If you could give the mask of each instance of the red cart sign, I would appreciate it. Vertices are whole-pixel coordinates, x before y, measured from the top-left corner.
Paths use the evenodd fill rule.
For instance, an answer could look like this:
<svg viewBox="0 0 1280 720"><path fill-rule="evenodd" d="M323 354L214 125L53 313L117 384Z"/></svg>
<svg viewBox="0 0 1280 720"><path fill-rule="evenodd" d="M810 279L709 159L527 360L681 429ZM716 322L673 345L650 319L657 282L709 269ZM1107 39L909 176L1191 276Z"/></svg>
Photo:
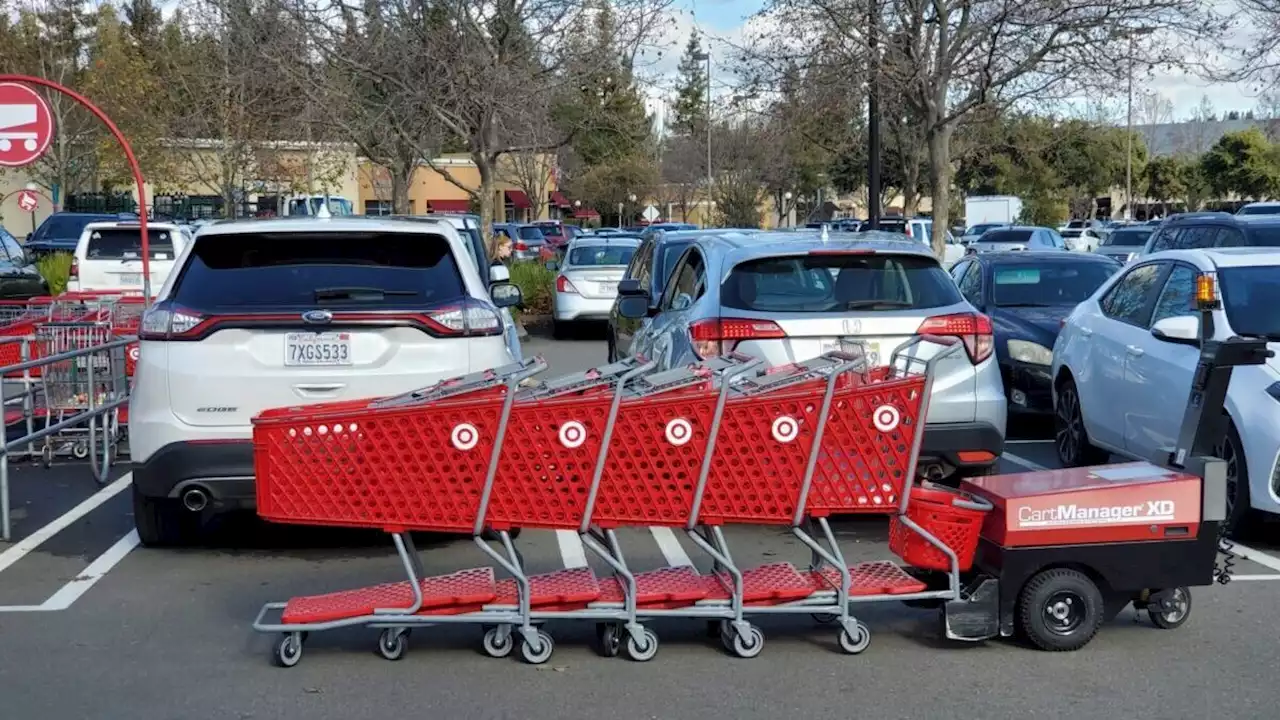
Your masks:
<svg viewBox="0 0 1280 720"><path fill-rule="evenodd" d="M53 137L54 125L51 111L44 97L31 87L17 83L0 83L0 167L20 167L28 165L36 160L47 150Z"/></svg>
<svg viewBox="0 0 1280 720"><path fill-rule="evenodd" d="M34 212L38 206L38 197L34 191L24 189L18 193L17 203L20 210L24 212Z"/></svg>

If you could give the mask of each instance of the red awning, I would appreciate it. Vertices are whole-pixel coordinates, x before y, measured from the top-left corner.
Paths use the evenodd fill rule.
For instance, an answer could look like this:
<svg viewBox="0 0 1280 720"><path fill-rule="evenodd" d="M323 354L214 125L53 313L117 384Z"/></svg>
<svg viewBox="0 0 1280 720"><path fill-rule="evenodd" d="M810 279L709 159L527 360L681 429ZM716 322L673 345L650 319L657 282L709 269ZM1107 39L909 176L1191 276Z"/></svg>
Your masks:
<svg viewBox="0 0 1280 720"><path fill-rule="evenodd" d="M531 203L528 197L523 191L517 190L506 190L505 195L508 203L512 205L516 209L527 209L532 207Z"/></svg>
<svg viewBox="0 0 1280 720"><path fill-rule="evenodd" d="M600 217L599 213L593 209L583 208L577 208L572 214L574 218L592 219L596 219Z"/></svg>
<svg viewBox="0 0 1280 720"><path fill-rule="evenodd" d="M560 208L568 208L572 206L564 194L558 191L554 191L550 193L550 202Z"/></svg>
<svg viewBox="0 0 1280 720"><path fill-rule="evenodd" d="M434 199L426 201L430 212L455 213L466 213L470 212L471 204L469 199Z"/></svg>

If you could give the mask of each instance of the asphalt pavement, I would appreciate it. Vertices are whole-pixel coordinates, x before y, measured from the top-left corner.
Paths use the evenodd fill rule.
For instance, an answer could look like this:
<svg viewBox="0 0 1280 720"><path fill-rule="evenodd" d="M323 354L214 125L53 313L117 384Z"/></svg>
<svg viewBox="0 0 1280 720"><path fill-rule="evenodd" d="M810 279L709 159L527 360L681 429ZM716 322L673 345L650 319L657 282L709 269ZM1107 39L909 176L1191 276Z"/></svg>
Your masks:
<svg viewBox="0 0 1280 720"><path fill-rule="evenodd" d="M15 543L0 545L0 718L128 718L134 720L307 718L313 720L419 716L430 718L740 718L744 720L867 715L878 718L1273 718L1279 716L1273 672L1280 655L1273 613L1280 609L1280 531L1264 531L1242 544L1236 583L1194 590L1194 615L1181 629L1163 632L1128 610L1080 653L1041 653L1007 640L960 646L939 639L936 613L890 602L858 608L873 634L871 648L856 658L839 653L833 630L805 618L763 620L767 646L753 661L731 657L693 621L655 622L662 644L656 659L644 664L596 656L589 623L550 623L557 645L551 662L539 667L482 656L477 627L418 630L405 659L391 663L373 653L376 631L361 629L311 634L302 663L288 671L269 664L272 637L254 633L249 624L264 602L399 579L401 570L388 538L380 533L305 529L265 525L252 516L230 518L211 529L201 547L178 551L139 549L130 518L127 466L117 468L106 487L96 485L85 465L67 462L46 470L15 460L11 473ZM638 570L688 564L707 570L708 561L688 540L660 528L622 531L629 562ZM807 552L781 528L732 527L727 532L738 563L745 567L779 561L807 564ZM518 543L532 573L588 564L604 573L570 533L527 531ZM1013 473L1056 466L1044 425L1016 424L1000 470ZM589 332L578 340L555 342L534 337L525 352L544 354L554 372L584 369L605 360L604 342ZM426 572L445 573L487 563L468 538L417 536ZM838 522L837 529L849 560L890 559L883 518Z"/></svg>

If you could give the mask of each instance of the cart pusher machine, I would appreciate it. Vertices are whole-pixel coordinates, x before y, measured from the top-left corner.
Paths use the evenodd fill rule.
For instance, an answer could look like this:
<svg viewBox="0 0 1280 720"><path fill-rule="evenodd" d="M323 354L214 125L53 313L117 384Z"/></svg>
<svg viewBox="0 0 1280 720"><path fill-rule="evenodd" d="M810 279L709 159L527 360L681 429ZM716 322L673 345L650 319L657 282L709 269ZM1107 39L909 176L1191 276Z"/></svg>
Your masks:
<svg viewBox="0 0 1280 720"><path fill-rule="evenodd" d="M403 656L410 628L453 623L485 624L484 650L495 658L510 654L519 635L523 659L536 664L549 660L554 642L539 624L552 619L596 620L602 653L647 660L657 654L658 638L639 621L655 617L693 617L715 623L727 648L742 657L755 657L763 647L763 634L744 618L761 614L806 614L840 623L840 648L854 654L868 647L870 632L849 613L852 601L959 598L959 574L973 558L980 517L991 505L954 492L921 504L909 502L934 365L960 348L951 338L917 338L897 350L888 367L869 369L858 354L832 353L804 363L766 370L757 359L731 355L660 373L652 362L629 360L540 384L530 380L547 366L539 359L451 380L398 397L268 410L254 420L258 513L272 522L380 528L391 533L408 581L267 604L253 621L256 631L283 633L273 652L279 665L297 664L308 632L351 626L382 628L377 648L389 660ZM828 516L857 513L893 515L892 549L909 561L950 575L949 588L933 590L890 561L847 565L827 521ZM616 527L680 527L715 563L707 576L685 567L633 573L625 561ZM510 534L514 528L572 529L614 572L600 579L587 567L529 576ZM741 571L734 563L721 528L726 523L786 525L813 552L813 565L803 572L784 562ZM497 581L491 566L426 578L408 531L466 532L511 578ZM945 346L926 361L913 356L927 343ZM806 522L818 526L823 543L801 528ZM497 533L499 549L484 541L485 530Z"/></svg>

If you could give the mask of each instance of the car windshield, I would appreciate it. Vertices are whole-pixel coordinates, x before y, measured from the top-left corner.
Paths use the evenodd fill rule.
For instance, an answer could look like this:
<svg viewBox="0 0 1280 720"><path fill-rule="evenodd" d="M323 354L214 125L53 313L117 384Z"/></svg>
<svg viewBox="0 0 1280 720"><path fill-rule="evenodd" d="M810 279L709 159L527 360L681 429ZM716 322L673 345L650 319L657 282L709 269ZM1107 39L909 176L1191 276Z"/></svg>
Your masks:
<svg viewBox="0 0 1280 720"><path fill-rule="evenodd" d="M539 224L535 227L542 232L544 236L553 236L557 237L562 236L565 234L560 226L552 224Z"/></svg>
<svg viewBox="0 0 1280 720"><path fill-rule="evenodd" d="M722 284L720 301L724 307L759 312L811 312L815 313L932 308L955 304L962 299L955 284L937 262L929 258L907 255L831 254L764 258L740 263L733 268Z"/></svg>
<svg viewBox="0 0 1280 720"><path fill-rule="evenodd" d="M324 299L324 306L334 310L350 304L362 309L423 308L465 297L461 276L447 240L443 236L423 233L328 233L254 233L200 236L197 240L172 296L176 303L193 309L217 312L315 308L321 288L330 291Z"/></svg>
<svg viewBox="0 0 1280 720"><path fill-rule="evenodd" d="M142 258L142 242L140 228L102 228L92 232L87 243L86 254L88 260L133 260ZM175 249L170 231L151 228L148 232L148 241L150 260L175 260Z"/></svg>
<svg viewBox="0 0 1280 720"><path fill-rule="evenodd" d="M1075 229L1073 230L1064 230L1061 234L1063 237L1072 238L1080 237L1084 231L1079 229Z"/></svg>
<svg viewBox="0 0 1280 720"><path fill-rule="evenodd" d="M536 227L519 227L518 232L519 238L523 240L535 240L540 241L545 239L543 231Z"/></svg>
<svg viewBox="0 0 1280 720"><path fill-rule="evenodd" d="M1136 247L1144 246L1154 230L1151 226L1150 227L1134 228L1118 229L1109 234L1102 242L1102 246L1113 246Z"/></svg>
<svg viewBox="0 0 1280 720"><path fill-rule="evenodd" d="M569 255L569 266L624 266L628 265L638 246L626 244L616 245L586 245L573 248Z"/></svg>
<svg viewBox="0 0 1280 720"><path fill-rule="evenodd" d="M1020 230L1008 229L1006 230L995 230L987 232L980 238L980 242L985 243L1026 243L1030 241L1034 231L1030 230Z"/></svg>
<svg viewBox="0 0 1280 720"><path fill-rule="evenodd" d="M1104 282L1121 267L1117 262L1053 262L1039 265L1025 263L996 265L992 271L992 300L997 307L1075 305L1088 298Z"/></svg>
<svg viewBox="0 0 1280 720"><path fill-rule="evenodd" d="M1271 215L1280 214L1280 204L1267 204L1263 205L1250 205L1242 207L1237 213L1239 215Z"/></svg>
<svg viewBox="0 0 1280 720"><path fill-rule="evenodd" d="M987 231L1001 227L999 224L980 224L970 227L966 233L967 235L981 235Z"/></svg>
<svg viewBox="0 0 1280 720"><path fill-rule="evenodd" d="M1233 333L1244 336L1264 337L1272 341L1280 342L1280 316L1274 309L1280 306L1280 284L1275 281L1277 267L1273 266L1218 268L1217 276L1221 289L1224 310Z"/></svg>

